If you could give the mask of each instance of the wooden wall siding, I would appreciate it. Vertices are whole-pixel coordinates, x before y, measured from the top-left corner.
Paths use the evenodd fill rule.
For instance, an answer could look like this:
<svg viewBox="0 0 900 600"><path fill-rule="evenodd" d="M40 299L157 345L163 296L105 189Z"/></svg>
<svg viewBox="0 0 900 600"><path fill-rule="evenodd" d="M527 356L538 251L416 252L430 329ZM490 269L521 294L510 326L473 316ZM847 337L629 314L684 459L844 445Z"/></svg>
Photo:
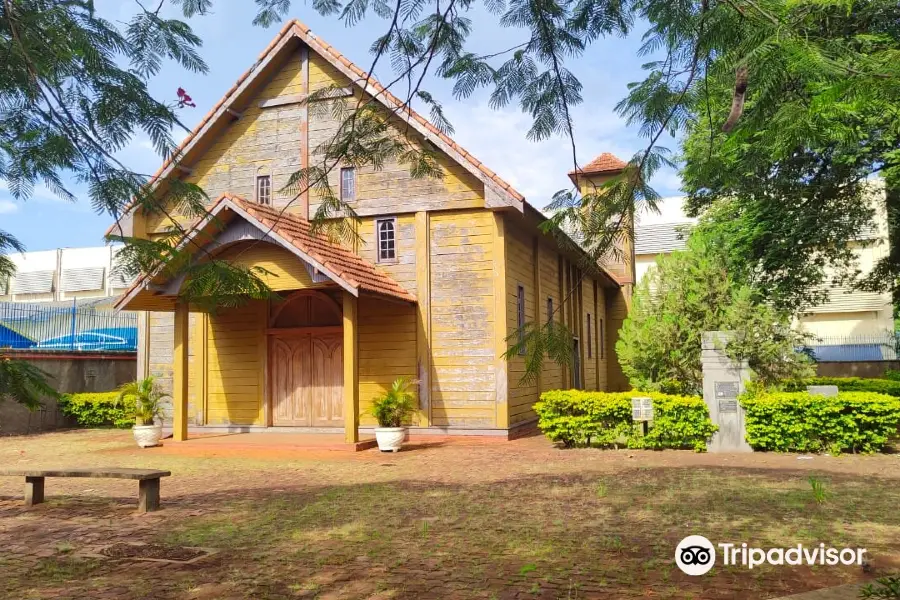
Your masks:
<svg viewBox="0 0 900 600"><path fill-rule="evenodd" d="M382 263L378 263L378 242L375 230L375 217L361 218L358 231L361 241L358 250L358 254L384 271L408 291L416 295L416 245L415 214L398 215L389 213L384 216L397 216L397 230L395 234L395 241L396 261Z"/></svg>
<svg viewBox="0 0 900 600"><path fill-rule="evenodd" d="M300 93L302 86L300 49L287 58L283 66L242 111L242 117L230 123L211 144L199 160L191 165L192 172L185 180L200 185L212 200L223 193L231 192L249 200L255 200L255 179L259 170L272 176L273 205L285 205L289 199L277 193L292 173L300 169L301 143L300 123L304 109L299 103L261 109L258 101ZM150 215L147 219L147 232L152 232L169 228L168 218L163 215Z"/></svg>
<svg viewBox="0 0 900 600"><path fill-rule="evenodd" d="M541 322L546 323L548 317L547 312L547 298L552 296L555 313L553 317L555 322L562 322L563 313L559 309L561 305L562 295L560 290L558 266L559 258L555 249L548 244L544 244L541 249L540 260L541 296L538 306ZM545 360L542 371L541 384L541 391L560 389L563 384L563 367L549 360Z"/></svg>
<svg viewBox="0 0 900 600"><path fill-rule="evenodd" d="M160 390L171 397L173 387L173 371L174 325L173 312L149 312L149 325L147 334L149 339L148 359L149 375L154 377ZM193 385L193 381L203 381L199 376L202 360L201 345L197 337L202 326L202 315L190 314L189 359L189 376L192 382L189 395L188 415L191 423L197 423L202 416L203 401L202 396L202 389ZM172 416L172 405L171 398L164 399L164 411L168 421Z"/></svg>
<svg viewBox="0 0 900 600"><path fill-rule="evenodd" d="M357 196L354 207L359 215L395 214L400 206L406 211L458 209L484 207L483 184L465 169L447 157L442 156L438 159L444 171L443 178L412 178L408 167L394 160L387 161L382 168L362 167L357 170ZM340 125L340 121L333 118L329 109L311 107L309 118L309 141L310 165L315 166L323 164L323 155L315 150L334 136ZM312 53L309 60L310 88L313 92L328 85L349 86L351 82L320 57ZM329 172L329 182L335 191L339 190L340 168L336 167ZM407 132L407 127L400 119L392 118L398 137ZM314 214L319 203L316 198L316 192L312 191L310 199L310 215ZM354 97L344 100L353 103L357 102L363 92L354 88ZM417 143L423 143L422 139L416 134L408 132ZM384 108L386 116L390 112Z"/></svg>
<svg viewBox="0 0 900 600"><path fill-rule="evenodd" d="M596 279L589 275L584 276L573 262L560 255L556 247L545 239L541 239L538 257L537 276L540 281L540 295L535 292L534 238L528 238L527 229L514 217L506 219L505 235L507 245L506 286L508 331L515 331L517 324L516 302L518 284L525 287L525 321L533 321L536 316L542 326L547 320L547 297L553 297L554 321L565 323L580 340L582 387L589 390L607 390L608 349L604 348L604 359L599 357L598 318L608 329L605 290ZM531 420L537 417L531 408L540 396L537 385L522 386L519 382L524 371L524 358L514 357L509 362L509 421L511 425ZM540 377L540 391L572 387L573 383L571 371L545 358ZM587 313L591 313L591 359L587 358Z"/></svg>
<svg viewBox="0 0 900 600"><path fill-rule="evenodd" d="M582 309L581 320L582 340L584 360L583 370L584 390L597 390L597 385L596 375L597 371L596 355L597 351L596 328L596 311L594 305L594 283L592 278L586 277L582 280L581 289L581 303ZM587 314L591 315L589 331L587 318ZM591 354L588 358L589 339Z"/></svg>
<svg viewBox="0 0 900 600"><path fill-rule="evenodd" d="M206 423L210 425L232 424L239 425L261 425L265 423L264 404L265 383L266 341L265 329L267 313L265 301L251 301L248 305L223 311L209 317L208 336L208 391Z"/></svg>
<svg viewBox="0 0 900 600"><path fill-rule="evenodd" d="M507 330L512 335L517 329L518 312L517 308L518 286L523 286L525 293L525 322L532 322L536 321L536 304L534 280L533 239L525 234L522 227L515 222L520 219L514 217L506 219L505 235L507 244L506 282ZM508 405L510 426L534 417L532 406L538 396L537 384L523 385L521 379L525 371L525 358L517 356L508 360Z"/></svg>
<svg viewBox="0 0 900 600"><path fill-rule="evenodd" d="M628 308L624 291L620 290L616 292L609 292L606 297L606 311L607 319L605 324L606 328L605 334L607 342L606 351L608 380L607 389L611 391L626 391L630 389L630 385L627 380L616 357L615 343L618 338L620 329L627 314Z"/></svg>
<svg viewBox="0 0 900 600"><path fill-rule="evenodd" d="M359 313L359 378L360 422L365 425L374 425L375 421L370 412L372 399L389 388L395 379L402 376L412 381L416 379L417 364L416 351L416 311L415 306L385 301L370 297L363 297L358 301Z"/></svg>
<svg viewBox="0 0 900 600"><path fill-rule="evenodd" d="M479 428L496 426L496 401L494 369L494 319L493 272L494 216L488 211L435 212L431 216L430 258L431 262L431 295L432 425Z"/></svg>
<svg viewBox="0 0 900 600"><path fill-rule="evenodd" d="M174 329L173 312L151 312L149 320L149 355L148 359L149 375L154 377L161 390L170 396L172 392ZM167 404L171 407L171 401L167 398Z"/></svg>
<svg viewBox="0 0 900 600"><path fill-rule="evenodd" d="M261 267L269 272L265 274L260 274L260 278L268 284L272 290L279 291L312 288L334 287L335 283L329 282L317 283L313 282L304 262L291 252L277 245L263 242L248 241L235 244L219 254L217 258L230 261L234 264L249 267Z"/></svg>

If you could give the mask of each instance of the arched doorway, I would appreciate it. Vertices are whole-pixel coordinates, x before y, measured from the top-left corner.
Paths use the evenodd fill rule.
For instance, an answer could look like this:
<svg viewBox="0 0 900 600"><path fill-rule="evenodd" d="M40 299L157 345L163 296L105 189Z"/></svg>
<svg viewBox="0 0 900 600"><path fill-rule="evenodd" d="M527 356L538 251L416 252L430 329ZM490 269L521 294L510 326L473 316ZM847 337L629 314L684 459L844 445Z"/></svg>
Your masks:
<svg viewBox="0 0 900 600"><path fill-rule="evenodd" d="M343 427L343 345L340 308L330 296L320 291L303 290L292 294L282 301L273 304L269 325L269 362L272 417L272 425L280 426Z"/></svg>

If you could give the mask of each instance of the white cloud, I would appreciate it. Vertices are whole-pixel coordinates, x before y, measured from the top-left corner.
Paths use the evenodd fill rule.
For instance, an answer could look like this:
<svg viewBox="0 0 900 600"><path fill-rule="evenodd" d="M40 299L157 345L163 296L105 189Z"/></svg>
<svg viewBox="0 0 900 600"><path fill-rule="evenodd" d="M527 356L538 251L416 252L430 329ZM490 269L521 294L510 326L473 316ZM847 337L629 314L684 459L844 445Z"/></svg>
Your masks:
<svg viewBox="0 0 900 600"><path fill-rule="evenodd" d="M0 200L0 214L8 214L18 211L18 206L11 201L7 200Z"/></svg>
<svg viewBox="0 0 900 600"><path fill-rule="evenodd" d="M532 122L531 117L512 107L498 110L492 109L486 102L446 105L444 109L455 128L453 139L506 180L537 207L545 206L555 192L572 186L566 174L573 169L573 152L569 138L555 137L539 142L531 142L526 137ZM609 106L595 106L580 106L575 109L576 139L576 159L579 165L584 165L602 152L610 152L627 161L647 143L635 136ZM666 170L659 173L652 182L658 192L665 195L679 192L681 182L675 170Z"/></svg>
<svg viewBox="0 0 900 600"><path fill-rule="evenodd" d="M452 138L506 180L533 204L539 207L545 206L555 192L572 185L566 174L573 169L572 145L567 138L555 137L539 142L532 142L527 139L527 133L532 123L531 117L515 108L493 109L485 102L466 105L450 105L444 107L456 130ZM630 158L634 151L622 141L630 135L624 130L621 120L609 111L599 111L593 115L588 115L586 110L579 110L576 116L576 124L583 123L576 133L578 164L585 164L601 152L611 152L625 159Z"/></svg>

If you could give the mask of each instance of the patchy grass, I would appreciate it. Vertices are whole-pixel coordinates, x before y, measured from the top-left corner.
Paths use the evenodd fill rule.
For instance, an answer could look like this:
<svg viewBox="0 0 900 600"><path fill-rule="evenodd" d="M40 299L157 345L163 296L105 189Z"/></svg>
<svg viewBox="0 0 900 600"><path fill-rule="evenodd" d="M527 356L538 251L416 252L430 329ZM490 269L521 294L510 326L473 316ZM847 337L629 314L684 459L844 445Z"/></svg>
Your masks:
<svg viewBox="0 0 900 600"><path fill-rule="evenodd" d="M181 472L190 457L118 452L101 436L100 450L92 454L92 442L77 438L67 454L80 464L145 462L149 466L171 468L175 476L163 482L163 511L143 518L133 516L134 487L94 481L53 481L47 491L54 501L32 512L20 508L19 485L0 488L0 568L6 576L0 590L7 597L56 597L63 588L74 597L91 597L111 588L127 600L152 589L162 598L416 598L421 596L499 598L516 593L539 598L698 598L703 597L768 598L862 579L859 567L764 567L751 570L717 565L707 577L687 578L673 563L674 546L688 534L701 534L713 541L768 547L826 544L867 548L877 567L897 566L900 555L900 466L881 457L846 457L816 466L815 477L827 491L827 502L819 503L809 481L812 474L787 458L753 455L725 460L685 453L559 451L533 440L518 445L439 447L391 456L389 465L379 453L275 460L205 457ZM77 554L92 545L128 539L169 545L217 548L221 551L191 566L169 565L163 570L131 562L85 560ZM49 457L54 445L46 443L28 450ZM50 548L54 556L28 555L29 549Z"/></svg>

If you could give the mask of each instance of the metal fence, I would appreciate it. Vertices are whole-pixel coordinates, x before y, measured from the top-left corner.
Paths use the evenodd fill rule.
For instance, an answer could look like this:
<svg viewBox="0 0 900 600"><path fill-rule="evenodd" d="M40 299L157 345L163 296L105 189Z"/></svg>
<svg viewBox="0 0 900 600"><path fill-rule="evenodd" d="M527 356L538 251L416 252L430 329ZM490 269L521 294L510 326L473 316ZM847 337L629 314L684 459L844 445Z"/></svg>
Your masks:
<svg viewBox="0 0 900 600"><path fill-rule="evenodd" d="M108 306L83 306L74 302L70 305L48 304L0 303L0 349L11 351L44 352L135 352L137 348L137 314L125 312L117 313Z"/></svg>
<svg viewBox="0 0 900 600"><path fill-rule="evenodd" d="M897 360L900 346L900 337L894 332L885 332L884 334L864 336L821 337L810 342L809 349L818 362L845 362Z"/></svg>

